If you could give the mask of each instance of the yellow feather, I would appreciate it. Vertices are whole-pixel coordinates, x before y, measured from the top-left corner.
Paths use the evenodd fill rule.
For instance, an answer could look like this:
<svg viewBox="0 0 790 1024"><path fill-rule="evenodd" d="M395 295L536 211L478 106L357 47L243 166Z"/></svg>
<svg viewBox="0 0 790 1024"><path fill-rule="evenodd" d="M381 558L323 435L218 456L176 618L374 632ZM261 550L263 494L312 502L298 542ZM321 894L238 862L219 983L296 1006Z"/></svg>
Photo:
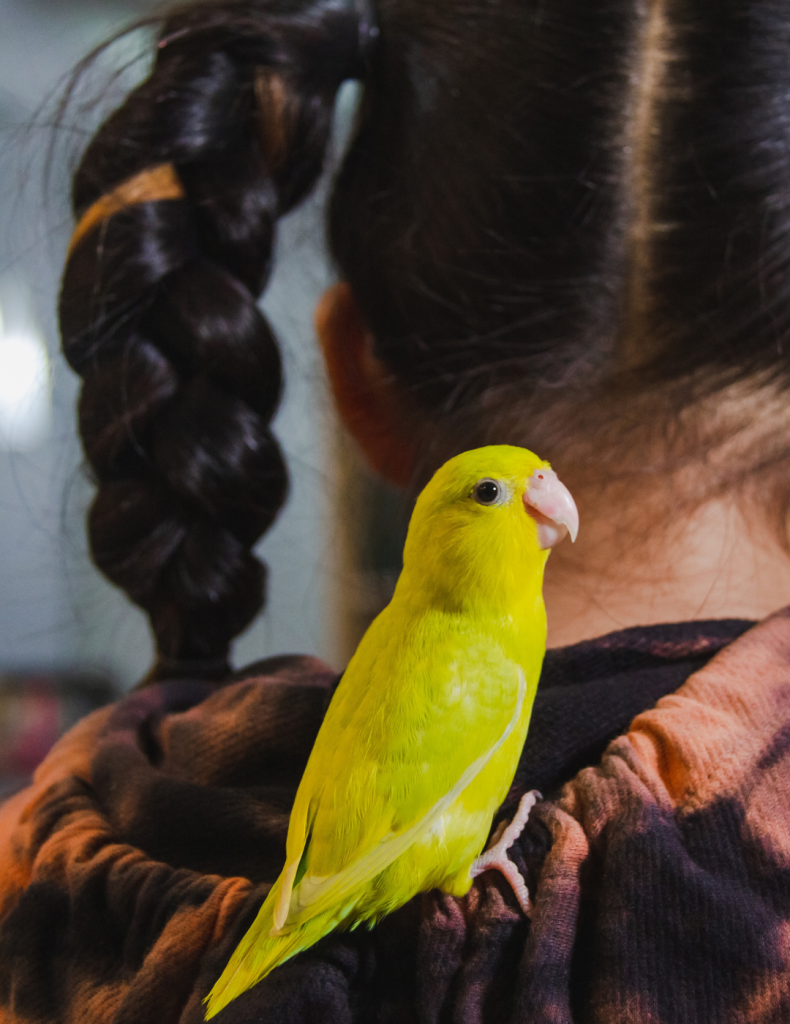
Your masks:
<svg viewBox="0 0 790 1024"><path fill-rule="evenodd" d="M207 1020L277 966L334 929L370 925L417 894L433 887L461 896L471 887L470 867L483 848L493 816L508 791L525 738L545 648L546 624L542 593L543 572L548 554L539 544L539 523L523 500L535 472L550 471L548 464L523 448L493 446L462 454L441 467L417 500L406 540L403 570L391 602L366 632L335 693L299 786L290 820L284 869L208 997ZM484 504L478 484L486 479L496 481L500 500Z"/></svg>

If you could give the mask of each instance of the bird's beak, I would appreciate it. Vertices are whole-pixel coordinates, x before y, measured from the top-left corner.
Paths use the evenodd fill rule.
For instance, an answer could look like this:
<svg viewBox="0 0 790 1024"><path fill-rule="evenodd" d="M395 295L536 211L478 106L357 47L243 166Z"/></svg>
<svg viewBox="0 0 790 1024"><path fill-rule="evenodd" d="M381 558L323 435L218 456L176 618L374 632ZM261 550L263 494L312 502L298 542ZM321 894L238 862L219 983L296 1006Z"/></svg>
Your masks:
<svg viewBox="0 0 790 1024"><path fill-rule="evenodd" d="M559 480L555 472L549 469L537 469L528 481L527 488L522 498L526 511L537 521L539 546L544 550L554 547L568 532L573 542L578 534L579 518L577 507L569 491Z"/></svg>

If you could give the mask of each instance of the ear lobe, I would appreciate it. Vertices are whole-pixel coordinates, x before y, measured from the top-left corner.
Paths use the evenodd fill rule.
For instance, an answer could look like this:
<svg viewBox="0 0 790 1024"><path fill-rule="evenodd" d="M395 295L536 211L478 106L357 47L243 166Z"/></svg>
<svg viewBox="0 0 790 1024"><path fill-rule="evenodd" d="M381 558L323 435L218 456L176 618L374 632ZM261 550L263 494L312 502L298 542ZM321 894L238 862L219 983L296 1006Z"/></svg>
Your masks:
<svg viewBox="0 0 790 1024"><path fill-rule="evenodd" d="M346 426L359 445L372 468L396 485L407 487L411 479L416 459L416 446L414 440L414 417L393 376L373 353L373 339L364 322L350 287L343 281L331 288L323 295L316 308L315 323L336 406Z"/></svg>

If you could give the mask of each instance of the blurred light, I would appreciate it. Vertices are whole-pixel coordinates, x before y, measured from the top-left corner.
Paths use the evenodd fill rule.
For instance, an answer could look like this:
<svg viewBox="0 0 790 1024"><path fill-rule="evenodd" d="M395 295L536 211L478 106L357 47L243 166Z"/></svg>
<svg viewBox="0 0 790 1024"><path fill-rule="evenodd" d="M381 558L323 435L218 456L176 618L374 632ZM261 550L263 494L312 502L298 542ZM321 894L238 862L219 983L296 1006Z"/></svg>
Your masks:
<svg viewBox="0 0 790 1024"><path fill-rule="evenodd" d="M46 347L42 339L32 332L2 333L2 323L0 319L0 449L8 451L29 451L41 445L49 435L51 424L51 398L49 361Z"/></svg>

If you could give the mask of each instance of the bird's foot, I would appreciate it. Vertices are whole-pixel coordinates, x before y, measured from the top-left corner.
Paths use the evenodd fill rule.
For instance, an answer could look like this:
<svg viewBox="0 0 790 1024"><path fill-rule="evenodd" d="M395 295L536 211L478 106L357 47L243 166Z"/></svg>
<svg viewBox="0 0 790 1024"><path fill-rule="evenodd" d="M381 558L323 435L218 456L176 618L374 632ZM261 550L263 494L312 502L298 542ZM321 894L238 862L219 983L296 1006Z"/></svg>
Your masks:
<svg viewBox="0 0 790 1024"><path fill-rule="evenodd" d="M522 832L532 809L541 795L538 791L534 790L525 794L521 799L518 810L510 823L502 822L492 837L488 849L474 861L469 871L473 879L487 870L496 869L502 873L510 884L522 910L527 917L531 916L532 906L527 887L515 863L508 858L507 851Z"/></svg>

